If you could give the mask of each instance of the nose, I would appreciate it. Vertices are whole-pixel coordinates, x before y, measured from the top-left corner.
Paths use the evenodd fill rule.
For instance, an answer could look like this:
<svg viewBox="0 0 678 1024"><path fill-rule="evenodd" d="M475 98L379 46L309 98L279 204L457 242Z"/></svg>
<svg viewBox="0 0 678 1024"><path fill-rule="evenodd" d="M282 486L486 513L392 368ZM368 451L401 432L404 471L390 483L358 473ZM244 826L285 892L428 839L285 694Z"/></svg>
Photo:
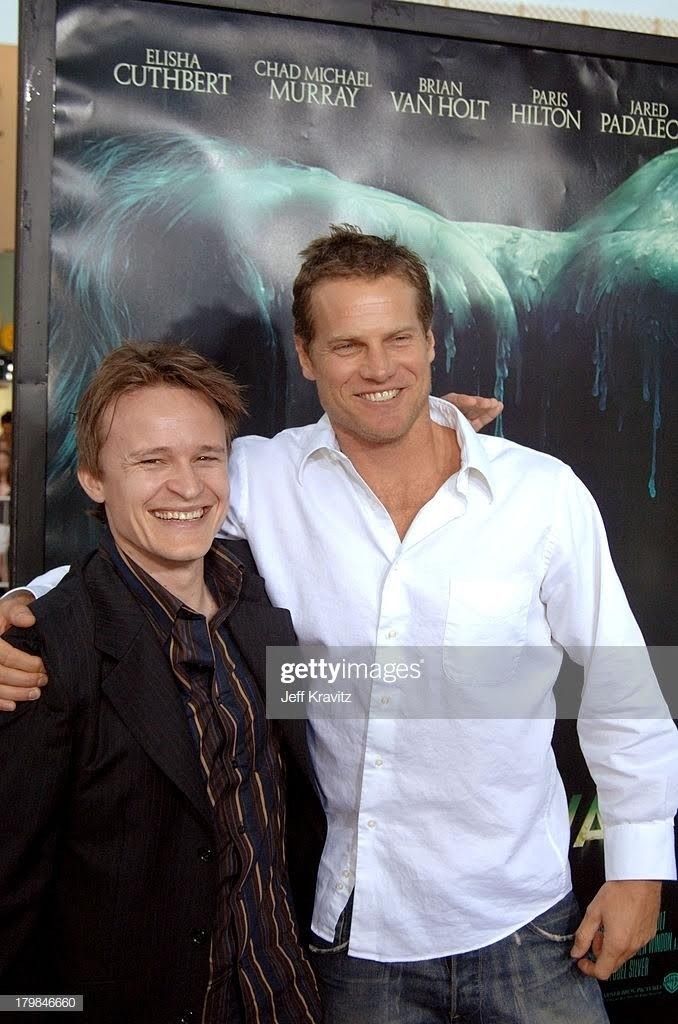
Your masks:
<svg viewBox="0 0 678 1024"><path fill-rule="evenodd" d="M192 462L188 461L175 464L169 478L166 482L167 487L174 493L187 500L195 499L201 493L203 486L203 482L196 468Z"/></svg>
<svg viewBox="0 0 678 1024"><path fill-rule="evenodd" d="M376 345L370 347L366 350L361 364L360 371L361 377L365 380L370 380L381 383L388 379L394 372L395 366L390 353L387 347L382 345Z"/></svg>

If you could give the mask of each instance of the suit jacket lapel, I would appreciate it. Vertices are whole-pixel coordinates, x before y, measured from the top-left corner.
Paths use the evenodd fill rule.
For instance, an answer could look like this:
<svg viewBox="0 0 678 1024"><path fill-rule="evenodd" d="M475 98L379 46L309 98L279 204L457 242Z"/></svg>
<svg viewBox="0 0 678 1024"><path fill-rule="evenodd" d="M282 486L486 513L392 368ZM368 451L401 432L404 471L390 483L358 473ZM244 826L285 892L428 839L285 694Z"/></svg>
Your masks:
<svg viewBox="0 0 678 1024"><path fill-rule="evenodd" d="M240 600L227 619L229 629L255 680L265 700L266 696L266 646L296 646L297 642L289 610L272 607L265 591L263 578L248 571L244 577ZM314 774L309 759L306 735L306 719L278 720L276 725L286 742L297 763L309 780L314 784ZM236 551L238 558L242 554Z"/></svg>
<svg viewBox="0 0 678 1024"><path fill-rule="evenodd" d="M95 645L110 661L110 669L102 683L102 689L132 734L158 766L186 796L205 820L212 824L213 814L176 681L166 656L160 647L142 610L108 561L95 554L85 569L85 579L95 610ZM266 646L295 646L296 638L288 610L271 607L261 577L246 571L240 599L226 622L265 700ZM275 722L302 772L315 785L307 747L305 719Z"/></svg>
<svg viewBox="0 0 678 1024"><path fill-rule="evenodd" d="M260 690L265 698L266 658L266 646L296 646L296 640L290 615L287 610L272 607L265 592L262 578L245 573L240 599L228 617L227 625L238 647L255 679Z"/></svg>
<svg viewBox="0 0 678 1024"><path fill-rule="evenodd" d="M96 627L95 646L108 660L110 667L102 680L102 689L131 733L164 774L172 780L208 824L213 825L213 815L196 749L171 667L142 610L110 564L96 555L85 569L85 580L94 605Z"/></svg>

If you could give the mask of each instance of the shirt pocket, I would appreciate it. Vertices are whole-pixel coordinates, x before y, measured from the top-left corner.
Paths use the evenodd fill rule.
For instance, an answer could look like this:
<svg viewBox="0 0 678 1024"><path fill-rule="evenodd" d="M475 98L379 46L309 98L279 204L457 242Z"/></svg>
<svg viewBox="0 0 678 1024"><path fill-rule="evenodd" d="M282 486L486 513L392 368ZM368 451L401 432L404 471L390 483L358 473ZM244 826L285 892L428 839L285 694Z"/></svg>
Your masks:
<svg viewBox="0 0 678 1024"><path fill-rule="evenodd" d="M446 679L456 684L473 687L474 701L484 698L477 712L482 715L485 699L491 699L496 688L511 681L515 675L520 656L527 639L527 622L534 582L528 574L515 574L510 577L453 578L451 582L443 645L443 668ZM487 706L487 717L499 712L499 708Z"/></svg>

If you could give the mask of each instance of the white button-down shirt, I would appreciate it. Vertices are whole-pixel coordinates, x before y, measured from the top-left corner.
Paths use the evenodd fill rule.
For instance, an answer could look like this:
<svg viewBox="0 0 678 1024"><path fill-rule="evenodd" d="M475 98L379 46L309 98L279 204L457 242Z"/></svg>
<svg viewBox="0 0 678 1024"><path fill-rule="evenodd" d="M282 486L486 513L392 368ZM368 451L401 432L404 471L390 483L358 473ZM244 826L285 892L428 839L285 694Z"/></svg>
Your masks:
<svg viewBox="0 0 678 1024"><path fill-rule="evenodd" d="M423 648L440 655L443 675L468 711L465 717L416 719L376 716L365 721L313 719L308 740L328 820L328 837L319 871L313 928L328 940L353 888L355 892L349 953L382 961L427 959L482 947L507 935L547 909L569 891L567 802L551 748L554 708L552 689L565 650L585 665L586 681L578 735L597 788L604 829L607 878L675 878L673 817L678 797L678 738L644 654L641 637L612 564L600 515L588 491L562 462L502 439L477 435L449 404L431 399L431 417L457 431L462 457L460 469L421 510L401 542L389 514L339 449L326 416L313 426L287 430L272 439L246 437L235 442L230 464L232 505L224 532L248 539L273 603L290 609L300 642L325 646ZM391 697L387 685L375 687L375 698L387 712Z"/></svg>
<svg viewBox="0 0 678 1024"><path fill-rule="evenodd" d="M433 419L457 430L462 452L461 468L418 513L402 542L388 513L340 450L326 416L315 426L286 430L271 440L249 436L236 442L231 460L232 506L225 532L248 539L273 603L289 608L301 643L346 646L428 647L442 652L445 676L472 701L476 684L495 686L501 714L513 715L507 692L531 718L497 717L495 708L474 707L471 717L453 720L372 717L367 721L316 719L309 727L310 748L328 818L329 834L319 873L313 928L328 940L355 885L350 954L385 961L424 959L481 947L503 937L547 909L570 890L568 808L551 747L554 705L551 693L565 649L587 663L586 712L593 717L580 721L580 740L598 788L608 878L671 878L675 871L672 821L677 799L677 733L643 654L643 715L654 706L660 721L630 719L628 710L638 705L638 652L644 643L614 571L596 504L580 481L558 460L495 437L478 436L447 402L431 400ZM626 646L634 671L609 679L609 651ZM538 649L539 672L528 666L525 651ZM380 703L391 700L385 685L376 691ZM478 649L488 645L492 652L478 658Z"/></svg>

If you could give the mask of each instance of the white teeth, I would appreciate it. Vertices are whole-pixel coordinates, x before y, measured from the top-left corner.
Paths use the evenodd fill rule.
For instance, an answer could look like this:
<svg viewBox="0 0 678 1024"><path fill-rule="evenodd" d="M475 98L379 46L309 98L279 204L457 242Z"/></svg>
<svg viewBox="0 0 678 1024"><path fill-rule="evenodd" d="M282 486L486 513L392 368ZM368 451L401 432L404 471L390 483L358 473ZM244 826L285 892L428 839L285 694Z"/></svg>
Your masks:
<svg viewBox="0 0 678 1024"><path fill-rule="evenodd" d="M389 400L393 398L398 394L400 389L394 389L390 390L371 393L364 393L361 397L373 402L380 402Z"/></svg>
<svg viewBox="0 0 678 1024"><path fill-rule="evenodd" d="M202 508L201 509L186 512L182 511L154 511L152 514L157 518L164 520L178 520L183 521L201 519L204 515L206 509Z"/></svg>

